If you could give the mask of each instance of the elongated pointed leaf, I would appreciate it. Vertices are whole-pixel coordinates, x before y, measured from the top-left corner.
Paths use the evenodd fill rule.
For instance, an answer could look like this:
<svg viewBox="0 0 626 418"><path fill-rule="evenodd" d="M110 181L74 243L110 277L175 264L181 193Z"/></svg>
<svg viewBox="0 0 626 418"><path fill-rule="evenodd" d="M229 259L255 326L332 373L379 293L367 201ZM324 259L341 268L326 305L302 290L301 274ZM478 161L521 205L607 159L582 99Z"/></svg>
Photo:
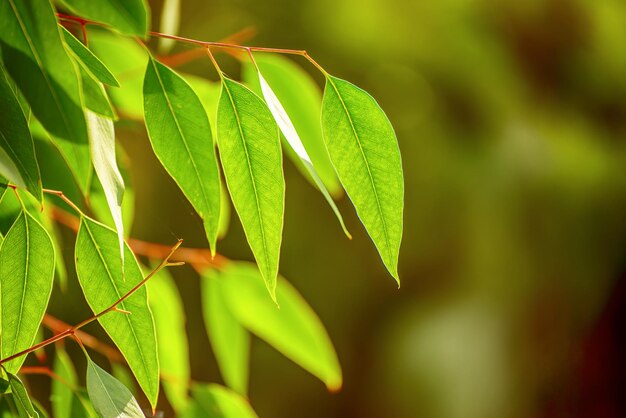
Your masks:
<svg viewBox="0 0 626 418"><path fill-rule="evenodd" d="M74 389L78 384L77 376L70 358L64 349L57 345L55 352L54 366L53 371L60 379L52 379L51 386L51 394L50 398L52 406L52 412L54 417L72 417L72 407L74 395Z"/></svg>
<svg viewBox="0 0 626 418"><path fill-rule="evenodd" d="M387 269L399 283L397 268L399 249L402 236L404 187L402 168L396 136L390 123L383 111L368 93L345 81L329 75L327 79L323 102L322 119L324 138L330 157L344 187L355 207L358 215L376 246Z"/></svg>
<svg viewBox="0 0 626 418"><path fill-rule="evenodd" d="M106 24L126 35L136 35L142 37L146 36L149 25L149 9L147 4L142 0L61 0L71 11L83 17Z"/></svg>
<svg viewBox="0 0 626 418"><path fill-rule="evenodd" d="M237 393L217 384L198 384L193 387L192 394L194 401L188 411L184 414L184 418L257 418L256 414L246 399Z"/></svg>
<svg viewBox="0 0 626 418"><path fill-rule="evenodd" d="M119 255L119 241L115 231L88 218L83 217L78 231L75 256L78 278L86 299L94 313L99 313L115 303L143 279L143 275L135 258L127 244L125 248L124 277L122 277L121 261ZM145 288L141 287L127 299L118 304L118 308L132 313L111 312L98 318L99 322L125 357L139 384L152 405L156 405L159 386L159 367L156 343L156 337L153 318L147 302L147 294Z"/></svg>
<svg viewBox="0 0 626 418"><path fill-rule="evenodd" d="M282 166L282 157L277 126L265 103L248 88L228 78L224 78L218 107L217 126L217 137L221 160L227 184L235 209L239 216L249 243L271 296L275 300L275 292L283 225L285 184Z"/></svg>
<svg viewBox="0 0 626 418"><path fill-rule="evenodd" d="M79 71L81 75L81 79L83 90L83 94L86 108L100 115L113 119L117 119L117 116L114 110L106 92L102 84L96 80L80 65Z"/></svg>
<svg viewBox="0 0 626 418"><path fill-rule="evenodd" d="M282 127L283 134L290 144L286 151L288 155L305 175L309 174L308 169L300 161L304 159L303 147L308 157L308 161L312 163L317 173L330 193L335 196L340 195L343 191L329 157L324 144L320 122L320 115L322 103L322 94L320 88L312 77L297 64L285 57L273 54L259 54L254 58L263 77L270 86L287 114L302 145L297 145L298 141L290 140ZM247 63L243 68L242 77L256 93L262 94L260 80L257 74L257 68L251 63ZM316 186L314 178L310 178ZM295 138L292 133L290 137Z"/></svg>
<svg viewBox="0 0 626 418"><path fill-rule="evenodd" d="M44 228L29 214L22 211L7 234L0 248L0 357L5 358L30 347L34 340L48 303L51 292L54 274L55 257L52 242ZM25 355L3 364L7 371L14 373L18 371L25 359Z"/></svg>
<svg viewBox="0 0 626 418"><path fill-rule="evenodd" d="M154 316L157 335L159 361L163 378L162 382L165 393L173 408L179 413L184 409L188 402L187 392L190 379L189 350L185 328L186 321L181 297L171 276L167 271L162 270L147 283L150 306Z"/></svg>
<svg viewBox="0 0 626 418"><path fill-rule="evenodd" d="M4 67L0 66L0 115L0 151L0 172L14 184L27 189L40 203L43 199L41 178L38 164L36 159L33 141L25 118L18 100L10 86Z"/></svg>
<svg viewBox="0 0 626 418"><path fill-rule="evenodd" d="M85 66L89 73L102 83L116 87L119 87L119 83L115 77L102 61L88 48L66 29L61 27L65 42L78 60Z"/></svg>
<svg viewBox="0 0 626 418"><path fill-rule="evenodd" d="M88 358L87 371L87 388L89 396L96 411L101 418L145 418L137 402L129 390L116 379Z"/></svg>
<svg viewBox="0 0 626 418"><path fill-rule="evenodd" d="M35 410L22 381L15 375L11 373L8 373L8 378L16 408L20 418L38 418L39 414Z"/></svg>
<svg viewBox="0 0 626 418"><path fill-rule="evenodd" d="M258 72L258 77L262 94L272 114L289 145L294 151L311 177L314 183L320 191L333 211L339 222L342 229L348 238L352 238L346 227L342 216L325 185L314 166L312 161L301 140L289 116L278 98L268 83L260 72Z"/></svg>
<svg viewBox="0 0 626 418"><path fill-rule="evenodd" d="M303 298L286 280L279 278L276 296L280 310L265 297L263 288L260 284L258 268L248 263L231 262L221 272L219 277L228 307L241 324L324 382L330 390L338 390L342 384L342 375L338 360L330 339L321 322Z"/></svg>
<svg viewBox="0 0 626 418"><path fill-rule="evenodd" d="M9 73L30 104L33 113L64 151L83 191L87 190L87 174L90 170L90 160L81 160L80 148L88 148L87 128L81 102L78 74L65 49L58 28L53 8L47 0L31 2L12 0L0 1L0 43L2 47L3 60Z"/></svg>
<svg viewBox="0 0 626 418"><path fill-rule="evenodd" d="M224 382L231 388L242 395L246 395L248 386L249 364L250 338L248 331L241 325L231 311L224 298L221 282L219 280L219 273L214 270L209 270L204 274L202 284L202 304L205 324L213 351L215 355Z"/></svg>
<svg viewBox="0 0 626 418"><path fill-rule="evenodd" d="M92 159L96 174L102 186L113 221L117 232L122 263L122 269L124 262L124 227L122 219L122 201L124 193L124 182L121 174L118 168L115 153L115 135L113 122L109 119L98 115L87 110L87 117L89 128Z"/></svg>
<svg viewBox="0 0 626 418"><path fill-rule="evenodd" d="M146 125L153 149L164 167L177 183L203 221L208 241L212 251L215 251L219 219L220 199L220 189L219 176L211 134L211 130L206 113L200 101L190 86L172 70L150 58L146 71L144 82L144 108Z"/></svg>
<svg viewBox="0 0 626 418"><path fill-rule="evenodd" d="M180 23L180 6L181 8L180 0L164 0L160 20L160 32L171 35L177 35ZM175 42L173 39L167 38L159 38L159 51L163 54L167 53L174 46Z"/></svg>

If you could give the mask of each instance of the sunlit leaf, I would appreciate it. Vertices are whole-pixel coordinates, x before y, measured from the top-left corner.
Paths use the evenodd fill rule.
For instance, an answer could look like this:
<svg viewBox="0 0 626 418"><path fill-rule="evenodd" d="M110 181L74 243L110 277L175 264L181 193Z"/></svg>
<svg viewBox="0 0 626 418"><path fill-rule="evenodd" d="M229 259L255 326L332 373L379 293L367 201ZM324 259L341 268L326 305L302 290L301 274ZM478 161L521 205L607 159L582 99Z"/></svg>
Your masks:
<svg viewBox="0 0 626 418"><path fill-rule="evenodd" d="M110 307L142 280L143 276L138 264L128 245L125 246L124 276L122 276L121 261L119 255L119 242L116 232L108 227L83 216L77 236L75 258L78 278L86 299L94 313L98 313ZM152 405L156 404L159 386L159 370L154 323L152 314L148 306L146 289L142 287L118 305L118 309L132 313L112 312L98 318L99 322L125 357L139 384Z"/></svg>
<svg viewBox="0 0 626 418"><path fill-rule="evenodd" d="M193 402L188 409L183 415L183 418L257 418L256 414L246 399L237 393L217 384L197 384L192 389Z"/></svg>
<svg viewBox="0 0 626 418"><path fill-rule="evenodd" d="M44 228L27 212L22 211L5 237L0 248L0 328L2 332L0 336L0 357L5 358L30 347L34 340L48 303L51 292L54 272L55 256L51 240ZM24 355L2 365L10 372L16 373L24 361Z"/></svg>
<svg viewBox="0 0 626 418"><path fill-rule="evenodd" d="M113 86L119 87L119 83L115 77L102 61L88 48L71 34L68 30L61 26L61 30L64 36L64 39L66 43L70 48L72 52L93 76L102 83Z"/></svg>
<svg viewBox="0 0 626 418"><path fill-rule="evenodd" d="M87 371L87 390L92 403L96 411L101 418L145 418L137 402L129 390L116 379L88 358Z"/></svg>
<svg viewBox="0 0 626 418"><path fill-rule="evenodd" d="M261 93L289 146L294 151L312 180L322 194L333 211L347 237L352 238L346 227L342 216L320 176L313 164L312 160L304 146L295 127L281 102L261 73L257 72ZM297 89L297 86L291 86L291 89ZM320 106L316 105L313 109L316 110ZM332 179L336 181L333 170L333 175ZM314 145L318 145L316 141Z"/></svg>
<svg viewBox="0 0 626 418"><path fill-rule="evenodd" d="M172 278L167 271L162 270L147 282L150 307L153 313L157 335L158 349L163 388L168 399L175 410L180 413L187 405L188 399L187 391L190 378L189 351L185 329L186 321L181 297Z"/></svg>
<svg viewBox="0 0 626 418"><path fill-rule="evenodd" d="M136 35L141 37L145 37L147 33L149 25L149 9L147 4L142 0L61 0L72 12L86 18L106 24L126 35Z"/></svg>
<svg viewBox="0 0 626 418"><path fill-rule="evenodd" d="M26 98L34 114L54 139L56 145L60 149L83 191L87 190L89 175L91 169L90 160L82 158L89 154L86 122L83 112L77 71L66 51L61 38L53 8L48 1L27 2L14 0L0 1L0 42L2 46L3 60L10 75Z"/></svg>
<svg viewBox="0 0 626 418"><path fill-rule="evenodd" d="M124 227L122 219L122 201L124 193L124 181L117 165L116 156L115 137L113 121L86 110L90 136L91 156L96 174L102 186L111 215L117 232L122 263L122 268L124 263Z"/></svg>
<svg viewBox="0 0 626 418"><path fill-rule="evenodd" d="M22 381L15 375L9 372L8 375L8 379L17 411L20 417L34 418L38 418L39 414L35 410Z"/></svg>
<svg viewBox="0 0 626 418"><path fill-rule="evenodd" d="M304 155L308 156L308 161L312 163L318 175L332 195L342 194L342 189L325 147L320 122L320 115L322 103L322 95L321 90L313 78L297 64L283 56L272 54L257 54L255 60L261 73L277 97L289 118L300 141L294 140L295 135L291 134L292 140L286 136L285 130L280 127L291 146L287 148L287 153L301 170L304 169L306 175L310 174L305 166L299 162L307 159ZM255 92L262 94L261 86L256 67L251 63L246 63L243 68L242 76ZM296 145L299 141L303 146Z"/></svg>
<svg viewBox="0 0 626 418"><path fill-rule="evenodd" d="M180 6L181 8L180 0L164 0L160 20L160 32L171 35L177 35L180 22ZM175 43L174 39L166 38L159 38L159 51L162 53L167 53L172 48Z"/></svg>
<svg viewBox="0 0 626 418"><path fill-rule="evenodd" d="M219 219L220 199L220 182L209 122L202 104L190 86L172 70L150 58L146 71L144 82L144 108L146 125L152 146L163 166L177 183L203 221L206 234L211 250L215 251Z"/></svg>
<svg viewBox="0 0 626 418"><path fill-rule="evenodd" d="M204 274L202 284L202 305L205 324L214 354L224 381L230 388L243 395L247 393L248 384L250 337L248 331L240 324L227 305L223 295L222 284L219 278L219 273L215 270L209 270Z"/></svg>
<svg viewBox="0 0 626 418"><path fill-rule="evenodd" d="M342 384L342 374L336 354L329 337L320 320L299 293L284 278L279 278L276 295L280 310L267 298L260 282L258 269L252 264L240 262L230 262L221 271L218 277L228 306L238 321L248 329L324 382L330 390L338 390Z"/></svg>
<svg viewBox="0 0 626 418"><path fill-rule="evenodd" d="M402 236L404 188L401 160L395 133L388 119L376 102L368 93L345 81L329 75L327 79L323 102L322 121L325 142L332 162L346 191L354 205L358 215L376 246L386 267L393 277L399 282L397 267L400 244Z"/></svg>
<svg viewBox="0 0 626 418"><path fill-rule="evenodd" d="M249 244L254 254L271 297L275 300L276 276L277 278L283 223L285 186L282 165L282 157L277 126L269 110L263 101L244 85L224 77L217 115L217 137L221 160L229 192L244 229Z"/></svg>
<svg viewBox="0 0 626 418"><path fill-rule="evenodd" d="M18 100L10 86L4 67L0 66L0 116L0 164L0 172L14 184L20 187L25 188L39 201L43 199L40 173L35 154L33 140L29 131L27 121L23 114Z"/></svg>

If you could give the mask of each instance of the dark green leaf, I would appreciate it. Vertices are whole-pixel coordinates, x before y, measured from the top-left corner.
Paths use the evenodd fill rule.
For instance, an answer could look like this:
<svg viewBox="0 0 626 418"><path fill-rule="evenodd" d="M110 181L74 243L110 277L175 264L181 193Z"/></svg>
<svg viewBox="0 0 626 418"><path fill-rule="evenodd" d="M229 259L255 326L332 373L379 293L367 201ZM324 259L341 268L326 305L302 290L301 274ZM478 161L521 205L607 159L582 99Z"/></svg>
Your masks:
<svg viewBox="0 0 626 418"><path fill-rule="evenodd" d="M397 268L399 249L402 236L404 187L401 160L395 133L388 119L376 102L368 93L345 81L329 75L327 79L323 102L322 121L325 142L332 162L346 191L354 205L361 220L375 244L387 269L399 283Z"/></svg>
<svg viewBox="0 0 626 418"><path fill-rule="evenodd" d="M191 87L183 79L170 69L151 58L146 69L144 83L144 106L146 126L154 151L164 167L176 182L202 219L211 250L215 251L219 219L220 199L220 182L209 122L202 104Z"/></svg>
<svg viewBox="0 0 626 418"><path fill-rule="evenodd" d="M0 339L0 357L5 358L30 347L34 340L48 303L52 287L55 261L54 249L50 238L44 228L27 212L22 211L7 234L0 248L0 328L2 332ZM26 356L22 356L3 364L7 371L14 373L18 371Z"/></svg>
<svg viewBox="0 0 626 418"><path fill-rule="evenodd" d="M68 45L75 56L86 69L98 80L102 83L116 87L119 87L119 83L115 77L102 61L88 48L71 34L68 30L61 26L61 28L66 44Z"/></svg>
<svg viewBox="0 0 626 418"><path fill-rule="evenodd" d="M129 390L116 379L88 358L87 371L87 389L94 408L101 418L145 418L137 402Z"/></svg>
<svg viewBox="0 0 626 418"><path fill-rule="evenodd" d="M102 84L96 80L81 66L79 66L79 70L81 77L85 107L93 112L111 119L117 119L117 116L114 110L106 92Z"/></svg>
<svg viewBox="0 0 626 418"><path fill-rule="evenodd" d="M20 418L38 418L39 416L35 410L26 390L21 380L15 375L9 372L8 374L9 382L11 389L15 405L19 414Z"/></svg>
<svg viewBox="0 0 626 418"><path fill-rule="evenodd" d="M103 23L107 24L122 33L128 35L136 35L142 37L146 37L149 25L149 9L147 4L142 0L61 0L71 11L83 17Z"/></svg>
<svg viewBox="0 0 626 418"><path fill-rule="evenodd" d="M125 248L123 277L119 249L119 243L116 231L83 216L78 232L75 255L78 278L86 299L94 313L99 313L115 303L144 278L135 258L127 244ZM146 289L142 287L118 305L119 309L132 313L111 312L98 318L99 322L125 357L132 371L151 404L156 405L159 386L159 370L154 323L151 312L148 307Z"/></svg>
<svg viewBox="0 0 626 418"><path fill-rule="evenodd" d="M248 88L228 78L224 78L217 116L217 137L221 160L227 184L235 209L239 216L249 244L254 254L271 297L275 299L276 278L278 270L283 224L285 186L282 165L282 157L277 126L265 103Z"/></svg>
<svg viewBox="0 0 626 418"><path fill-rule="evenodd" d="M41 177L36 158L33 141L25 118L18 100L10 86L4 67L0 66L0 116L0 164L0 170L4 176L11 180L13 184L26 189L39 201L43 200Z"/></svg>

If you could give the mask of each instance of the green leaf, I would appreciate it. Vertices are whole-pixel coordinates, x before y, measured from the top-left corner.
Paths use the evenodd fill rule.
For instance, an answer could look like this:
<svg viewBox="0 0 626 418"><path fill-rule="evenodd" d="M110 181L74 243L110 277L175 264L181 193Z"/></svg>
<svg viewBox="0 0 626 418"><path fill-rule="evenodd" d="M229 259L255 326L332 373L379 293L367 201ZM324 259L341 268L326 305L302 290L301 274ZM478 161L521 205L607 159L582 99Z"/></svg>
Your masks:
<svg viewBox="0 0 626 418"><path fill-rule="evenodd" d="M344 80L328 75L323 101L322 122L325 142L332 162L346 191L354 205L358 215L376 246L386 267L393 277L399 282L397 267L400 244L402 238L404 186L400 155L394 130L383 111L369 94Z"/></svg>
<svg viewBox="0 0 626 418"><path fill-rule="evenodd" d="M203 221L206 234L211 250L215 251L219 219L220 199L220 181L211 134L211 130L205 110L192 88L176 73L153 59L149 60L144 81L144 108L146 125L153 149L163 166L177 183Z"/></svg>
<svg viewBox="0 0 626 418"><path fill-rule="evenodd" d="M199 77L189 74L180 74L189 84L193 89L205 108L211 126L217 126L217 110L221 89L221 83L212 81L205 78ZM212 129L214 143L216 140L216 131Z"/></svg>
<svg viewBox="0 0 626 418"><path fill-rule="evenodd" d="M192 394L194 401L190 406L189 410L184 414L184 418L257 418L256 414L246 399L240 395L222 386L215 384L198 384L193 387Z"/></svg>
<svg viewBox="0 0 626 418"><path fill-rule="evenodd" d="M148 59L148 54L145 48L141 47L135 40L109 32L94 30L89 35L90 46L118 79L120 84L120 88L109 89L109 94L121 117L143 121L143 98L142 94L143 84L143 77ZM122 55L123 59L119 59Z"/></svg>
<svg viewBox="0 0 626 418"><path fill-rule="evenodd" d="M66 29L61 26L61 30L64 36L64 40L74 55L84 66L96 79L105 84L116 87L119 87L119 83L115 77L107 67L95 54Z"/></svg>
<svg viewBox="0 0 626 418"><path fill-rule="evenodd" d="M266 298L263 287L260 283L258 269L252 264L240 262L230 262L220 273L219 278L228 307L240 323L253 333L266 341L286 356L323 381L330 390L338 390L342 384L342 374L337 357L329 337L320 320L299 293L285 279L279 278L276 296L280 310Z"/></svg>
<svg viewBox="0 0 626 418"><path fill-rule="evenodd" d="M221 160L227 184L235 209L239 216L249 244L254 254L271 297L275 300L275 292L283 225L285 184L282 166L282 157L277 126L265 103L249 89L241 84L224 77L217 115L217 137Z"/></svg>
<svg viewBox="0 0 626 418"><path fill-rule="evenodd" d="M231 388L242 395L247 394L249 369L250 336L246 329L240 324L227 305L223 294L222 285L219 279L219 273L215 270L209 270L203 275L202 286L202 304L205 324L213 351L225 383Z"/></svg>
<svg viewBox="0 0 626 418"><path fill-rule="evenodd" d="M180 6L181 8L180 0L164 0L161 13L160 22L160 32L171 35L177 35L180 23ZM176 42L172 39L168 38L159 38L159 52L162 54L169 52Z"/></svg>
<svg viewBox="0 0 626 418"><path fill-rule="evenodd" d="M292 145L287 150L287 154L302 171L308 176L309 172L301 162L303 153L295 151L303 147L317 173L330 193L336 196L342 194L342 189L325 147L320 122L320 116L322 101L321 90L313 78L299 66L287 58L276 54L258 54L255 58L258 68L289 116L297 135L302 145ZM257 69L252 63L245 63L242 72L242 77L257 94L263 94ZM290 144L295 141L286 138Z"/></svg>
<svg viewBox="0 0 626 418"><path fill-rule="evenodd" d="M67 54L61 38L53 8L47 0L28 2L13 0L0 1L0 37L3 59L9 73L28 101L34 114L53 137L70 165L83 191L87 190L90 161L81 158L88 154L88 142L86 122L82 109L79 81L75 66Z"/></svg>
<svg viewBox="0 0 626 418"><path fill-rule="evenodd" d="M346 227L342 216L325 185L323 181L320 177L292 122L281 102L261 73L257 70L257 74L260 85L260 89L265 100L268 105L271 112L289 146L294 151L314 183L320 191L333 211L339 222L346 236L350 239L352 238ZM297 86L292 86L293 90Z"/></svg>
<svg viewBox="0 0 626 418"><path fill-rule="evenodd" d="M124 193L124 181L116 163L115 144L115 137L113 121L89 111L87 111L87 117L90 135L91 155L95 172L102 186L111 215L117 232L121 259L123 269L124 261L124 227L122 219L122 201Z"/></svg>
<svg viewBox="0 0 626 418"><path fill-rule="evenodd" d="M45 312L52 288L55 260L54 249L50 238L44 228L28 212L22 211L8 232L0 248L0 357L4 358L17 353L31 346L36 336L38 328ZM24 361L25 355L3 364L6 370L13 373L17 372Z"/></svg>
<svg viewBox="0 0 626 418"><path fill-rule="evenodd" d="M6 177L10 179L13 184L26 189L39 201L43 200L41 177L36 158L33 141L25 118L18 100L11 87L4 68L0 64L0 112L1 116L0 121L0 171Z"/></svg>
<svg viewBox="0 0 626 418"><path fill-rule="evenodd" d="M127 244L125 248L124 274L122 277L121 261L119 255L119 242L115 230L83 216L77 236L75 258L78 278L87 302L95 314L103 311L118 301L144 278L135 258ZM118 308L132 313L111 312L98 318L98 320L125 358L152 406L156 405L159 386L159 370L154 323L151 311L148 306L146 289L142 287L126 299L118 304Z"/></svg>
<svg viewBox="0 0 626 418"><path fill-rule="evenodd" d="M66 352L61 346L56 346L53 372L61 379L52 379L51 386L51 394L50 398L52 406L52 412L54 417L71 417L72 407L74 395L73 389L78 385L78 380L72 363L70 358Z"/></svg>
<svg viewBox="0 0 626 418"><path fill-rule="evenodd" d="M86 18L106 24L126 35L135 35L145 38L149 27L149 9L147 4L142 0L61 0L72 12Z"/></svg>
<svg viewBox="0 0 626 418"><path fill-rule="evenodd" d="M161 370L163 387L168 399L175 410L180 413L188 403L188 397L187 393L190 377L189 350L185 328L186 321L181 297L171 276L167 271L162 270L147 282L150 307L154 316L157 336L159 359Z"/></svg>
<svg viewBox="0 0 626 418"><path fill-rule="evenodd" d="M87 371L87 390L92 403L96 411L101 418L145 418L137 402L129 390L116 379L88 358Z"/></svg>
<svg viewBox="0 0 626 418"><path fill-rule="evenodd" d="M81 75L81 78L85 103L86 108L100 115L113 119L117 119L117 116L114 110L103 85L92 77L81 65L79 71Z"/></svg>
<svg viewBox="0 0 626 418"><path fill-rule="evenodd" d="M15 405L19 414L20 418L24 417L33 418L38 418L39 416L35 410L22 381L15 375L9 372L8 377L13 396L13 400L15 401Z"/></svg>

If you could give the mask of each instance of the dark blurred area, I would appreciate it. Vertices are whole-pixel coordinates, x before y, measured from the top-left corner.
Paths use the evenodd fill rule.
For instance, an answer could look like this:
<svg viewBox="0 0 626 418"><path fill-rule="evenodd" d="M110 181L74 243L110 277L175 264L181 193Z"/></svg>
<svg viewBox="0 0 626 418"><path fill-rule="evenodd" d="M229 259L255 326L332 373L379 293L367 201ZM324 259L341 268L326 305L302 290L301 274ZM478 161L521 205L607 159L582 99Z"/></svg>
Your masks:
<svg viewBox="0 0 626 418"><path fill-rule="evenodd" d="M339 203L355 239L347 241L323 199L287 160L285 164L287 188L286 219L280 272L296 286L320 316L334 341L344 373L344 388L330 395L322 384L258 339L252 345L250 401L261 417L433 417L437 418L528 417L626 417L626 280L626 52L626 3L622 0L321 0L225 1L183 0L180 36L214 41L253 25L259 32L249 45L305 49L331 73L359 85L376 97L395 127L402 152L406 187L404 236L400 260L401 290L396 289L345 196ZM183 236L188 246L206 246L200 221L153 156L144 130L134 127L119 129L131 162L137 202L133 237L166 243ZM194 380L221 382L202 324L198 282L191 268L173 271L186 303ZM230 258L253 259L235 216L228 235L217 248ZM215 80L216 76L207 57L179 69ZM221 53L218 58L229 75L239 75L238 61ZM158 27L161 3L153 1L153 27ZM322 83L324 78L302 59L300 63Z"/></svg>

